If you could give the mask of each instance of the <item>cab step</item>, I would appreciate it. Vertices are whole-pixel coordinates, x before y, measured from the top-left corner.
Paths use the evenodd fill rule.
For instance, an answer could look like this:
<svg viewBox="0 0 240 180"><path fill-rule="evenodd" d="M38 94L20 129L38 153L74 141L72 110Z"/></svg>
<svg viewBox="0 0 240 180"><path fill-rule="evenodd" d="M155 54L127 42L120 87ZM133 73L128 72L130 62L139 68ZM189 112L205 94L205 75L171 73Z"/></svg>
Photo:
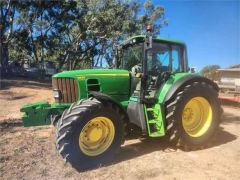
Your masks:
<svg viewBox="0 0 240 180"><path fill-rule="evenodd" d="M160 137L165 135L165 131L164 129L162 115L161 106L158 104L155 105L151 107L146 107L146 104L144 107L145 113L147 124L148 133L149 137Z"/></svg>

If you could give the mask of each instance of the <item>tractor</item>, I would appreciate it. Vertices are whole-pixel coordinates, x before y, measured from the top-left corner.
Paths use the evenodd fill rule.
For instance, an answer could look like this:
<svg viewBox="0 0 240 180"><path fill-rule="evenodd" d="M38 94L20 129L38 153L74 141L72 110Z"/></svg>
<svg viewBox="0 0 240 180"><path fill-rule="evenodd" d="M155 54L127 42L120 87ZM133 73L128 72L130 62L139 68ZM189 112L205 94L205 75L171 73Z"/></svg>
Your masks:
<svg viewBox="0 0 240 180"><path fill-rule="evenodd" d="M173 40L152 35L152 30L148 27L146 35L140 35L132 37L125 41L116 48L115 53L115 69L96 69L65 71L55 74L52 78L53 95L56 102L51 104L47 102L40 102L28 104L22 107L20 111L24 112L22 119L24 126L34 126L52 124L56 127L56 148L61 156L75 168L80 169L84 169L98 166L112 158L124 142L126 136L136 128L141 131L142 136L153 138L164 137L176 146L191 149L195 149L204 147L210 143L215 137L220 122L220 118L222 111L218 98L219 87L210 80L190 71L188 64L186 45L182 42L177 40Z"/></svg>

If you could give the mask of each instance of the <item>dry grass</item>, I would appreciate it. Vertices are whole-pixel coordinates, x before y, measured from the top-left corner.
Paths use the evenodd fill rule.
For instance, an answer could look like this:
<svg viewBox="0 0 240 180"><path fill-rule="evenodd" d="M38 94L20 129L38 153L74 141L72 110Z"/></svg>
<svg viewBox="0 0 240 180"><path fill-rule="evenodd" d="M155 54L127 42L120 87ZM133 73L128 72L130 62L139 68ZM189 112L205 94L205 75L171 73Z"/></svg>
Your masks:
<svg viewBox="0 0 240 180"><path fill-rule="evenodd" d="M225 108L224 120L218 133L217 139L211 147L202 150L187 152L177 149L173 149L162 139L151 141L144 141L142 142L137 139L127 140L119 153L115 157L114 161L105 167L101 167L85 172L79 172L72 168L69 164L65 164L61 157L57 153L54 142L54 128L50 126L25 128L18 122L21 113L17 112L23 103L51 99L51 88L40 84L34 83L35 89L27 86L21 87L20 85L16 86L12 85L8 85L8 88L0 91L1 120L0 127L0 179L31 179L113 179L134 179L138 180L145 179L240 179L239 169L240 165L240 130L240 113L239 109ZM23 95L25 97L18 99L10 99L5 97L10 95L16 96Z"/></svg>

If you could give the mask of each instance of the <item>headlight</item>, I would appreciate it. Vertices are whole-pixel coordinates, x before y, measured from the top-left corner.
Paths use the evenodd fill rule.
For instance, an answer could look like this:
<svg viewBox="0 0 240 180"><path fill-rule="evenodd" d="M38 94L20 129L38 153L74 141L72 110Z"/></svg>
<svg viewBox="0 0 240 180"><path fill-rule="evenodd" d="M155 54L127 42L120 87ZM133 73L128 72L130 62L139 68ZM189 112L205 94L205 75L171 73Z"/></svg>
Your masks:
<svg viewBox="0 0 240 180"><path fill-rule="evenodd" d="M53 94L54 98L59 99L60 97L60 91L58 90L53 90Z"/></svg>

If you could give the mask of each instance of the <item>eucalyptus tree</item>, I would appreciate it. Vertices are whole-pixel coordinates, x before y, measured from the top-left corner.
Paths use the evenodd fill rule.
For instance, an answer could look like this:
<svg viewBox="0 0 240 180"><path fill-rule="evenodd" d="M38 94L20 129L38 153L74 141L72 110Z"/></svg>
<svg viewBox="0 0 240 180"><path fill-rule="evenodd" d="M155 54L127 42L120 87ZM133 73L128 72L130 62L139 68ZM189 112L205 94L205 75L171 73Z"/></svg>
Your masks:
<svg viewBox="0 0 240 180"><path fill-rule="evenodd" d="M124 1L112 0L96 0L56 1L27 0L23 1L18 0L14 27L19 27L19 29L13 33L15 38L11 39L10 52L11 57L31 58L35 61L42 61L46 59L52 60L57 62L61 68L72 69L99 66L104 66L113 67L113 47L129 36L144 33L145 25L150 22L155 26L155 33L158 34L160 29L167 24L164 14L164 8L160 6L155 6L152 1L148 0L142 6L138 1L128 0Z"/></svg>
<svg viewBox="0 0 240 180"><path fill-rule="evenodd" d="M17 28L16 26L14 29L14 21L15 19L17 2L10 0L4 0L0 1L0 57L1 69L5 71L8 65L9 55L9 51L8 47L10 42L14 36L14 32Z"/></svg>

